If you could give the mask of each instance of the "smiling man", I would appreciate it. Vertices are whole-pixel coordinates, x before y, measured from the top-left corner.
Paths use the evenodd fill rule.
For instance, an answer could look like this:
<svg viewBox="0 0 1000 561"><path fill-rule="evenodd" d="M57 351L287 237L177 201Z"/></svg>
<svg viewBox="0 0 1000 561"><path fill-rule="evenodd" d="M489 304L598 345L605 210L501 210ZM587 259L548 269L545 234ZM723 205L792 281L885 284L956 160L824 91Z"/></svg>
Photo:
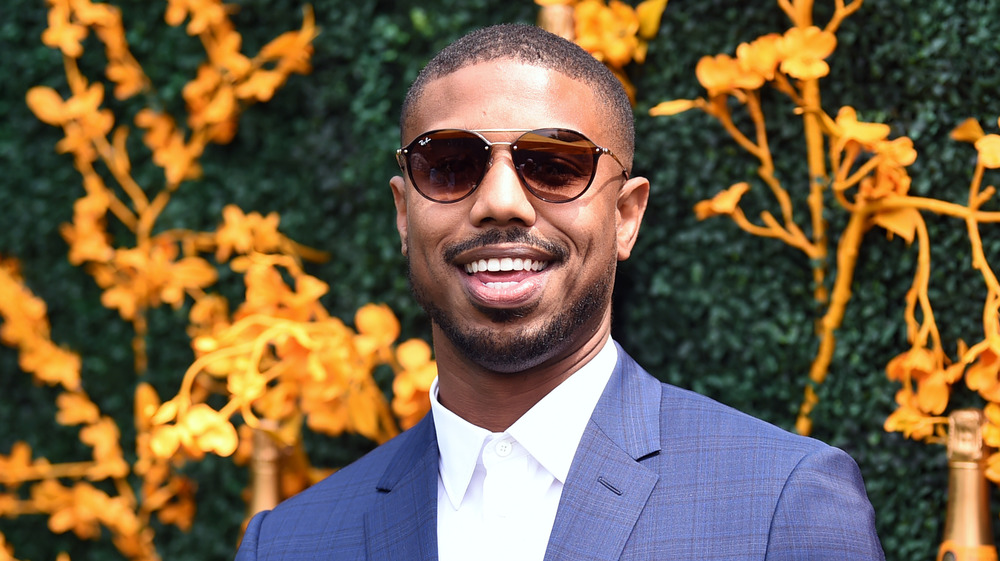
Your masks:
<svg viewBox="0 0 1000 561"><path fill-rule="evenodd" d="M236 559L517 559L866 560L883 558L870 505L856 464L843 452L811 439L795 436L698 395L660 383L640 368L611 338L611 298L617 263L630 257L650 192L646 178L630 176L633 147L632 111L621 85L605 67L573 44L532 26L502 25L473 32L440 52L418 76L404 102L398 160L402 174L390 180L401 242L414 295L430 316L439 375L431 389L431 413L417 426L306 491L251 521Z"/></svg>

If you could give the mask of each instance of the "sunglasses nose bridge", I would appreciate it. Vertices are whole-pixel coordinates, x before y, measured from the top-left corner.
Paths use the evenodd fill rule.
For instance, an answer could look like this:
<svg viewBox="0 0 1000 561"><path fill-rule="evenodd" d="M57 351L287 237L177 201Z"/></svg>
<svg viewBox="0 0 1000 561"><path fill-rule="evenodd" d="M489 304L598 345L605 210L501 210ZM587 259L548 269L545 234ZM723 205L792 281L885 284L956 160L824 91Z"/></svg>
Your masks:
<svg viewBox="0 0 1000 561"><path fill-rule="evenodd" d="M488 156L487 161L486 172L488 173L497 159L497 146L507 146L509 149L500 151L508 153L505 159L510 161L511 168L515 168L513 160L513 146L516 141L512 142L503 141L493 142L485 141L487 145Z"/></svg>

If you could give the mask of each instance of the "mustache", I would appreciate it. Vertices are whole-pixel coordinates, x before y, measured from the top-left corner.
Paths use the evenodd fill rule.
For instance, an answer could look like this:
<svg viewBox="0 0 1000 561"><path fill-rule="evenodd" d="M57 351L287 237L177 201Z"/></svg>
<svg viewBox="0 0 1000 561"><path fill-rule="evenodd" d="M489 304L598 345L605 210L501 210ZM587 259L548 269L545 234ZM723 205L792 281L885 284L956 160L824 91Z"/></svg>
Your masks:
<svg viewBox="0 0 1000 561"><path fill-rule="evenodd" d="M506 229L494 228L477 234L465 240L448 245L443 251L444 258L448 262L452 262L464 252L478 248L501 244L519 244L532 246L548 253L558 260L565 260L569 254L569 249L565 244L547 240L534 235L526 230L518 228Z"/></svg>

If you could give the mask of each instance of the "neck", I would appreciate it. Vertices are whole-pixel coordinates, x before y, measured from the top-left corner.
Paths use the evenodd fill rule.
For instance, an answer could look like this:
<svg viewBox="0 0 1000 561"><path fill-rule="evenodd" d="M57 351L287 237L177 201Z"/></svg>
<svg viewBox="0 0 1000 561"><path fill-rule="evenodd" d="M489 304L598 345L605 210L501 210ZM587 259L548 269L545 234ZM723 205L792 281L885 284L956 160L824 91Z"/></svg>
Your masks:
<svg viewBox="0 0 1000 561"><path fill-rule="evenodd" d="M610 336L609 320L581 345L527 370L510 373L493 371L485 368L459 353L450 345L445 337L435 329L434 338L439 380L439 400L441 404L470 423L494 432L503 432L539 401L597 355Z"/></svg>

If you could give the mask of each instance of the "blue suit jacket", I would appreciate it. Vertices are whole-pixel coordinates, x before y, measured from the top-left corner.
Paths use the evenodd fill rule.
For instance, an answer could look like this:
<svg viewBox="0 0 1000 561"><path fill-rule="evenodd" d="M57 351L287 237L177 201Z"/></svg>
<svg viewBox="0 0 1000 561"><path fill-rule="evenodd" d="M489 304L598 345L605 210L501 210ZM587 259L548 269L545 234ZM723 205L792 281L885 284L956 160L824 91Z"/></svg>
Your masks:
<svg viewBox="0 0 1000 561"><path fill-rule="evenodd" d="M880 560L885 558L874 529L874 514L856 463L845 453L812 439L796 436L702 396L657 382L619 348L619 362L586 428L565 484L544 560L615 560ZM432 416L428 414L418 425L269 512L257 514L250 522L236 560L437 560L438 452Z"/></svg>

